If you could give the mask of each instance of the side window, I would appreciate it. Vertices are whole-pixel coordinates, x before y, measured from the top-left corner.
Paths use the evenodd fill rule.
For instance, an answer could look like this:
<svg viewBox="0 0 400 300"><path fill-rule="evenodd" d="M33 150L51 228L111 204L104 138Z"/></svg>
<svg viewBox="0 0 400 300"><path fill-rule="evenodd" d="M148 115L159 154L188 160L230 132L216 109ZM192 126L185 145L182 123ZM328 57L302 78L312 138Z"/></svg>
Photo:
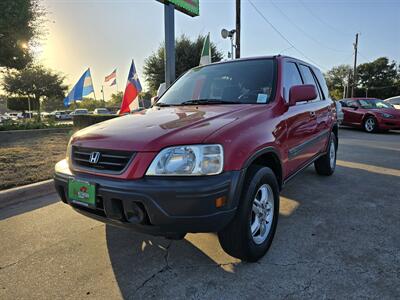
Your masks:
<svg viewBox="0 0 400 300"><path fill-rule="evenodd" d="M348 105L346 101L338 101L341 103L342 107L348 107Z"/></svg>
<svg viewBox="0 0 400 300"><path fill-rule="evenodd" d="M304 83L306 84L310 84L314 85L317 90L317 98L313 99L316 100L321 100L321 91L319 85L315 80L314 76L310 68L304 65L300 65L300 69L302 73L304 79Z"/></svg>
<svg viewBox="0 0 400 300"><path fill-rule="evenodd" d="M287 102L289 101L289 92L291 87L297 85L302 85L303 83L301 76L297 67L295 63L289 62L285 62L284 65L283 80L284 80L283 84L284 88L284 97Z"/></svg>
<svg viewBox="0 0 400 300"><path fill-rule="evenodd" d="M352 108L359 107L359 103L358 102L353 100L354 101L348 101L347 103L349 108L350 107Z"/></svg>

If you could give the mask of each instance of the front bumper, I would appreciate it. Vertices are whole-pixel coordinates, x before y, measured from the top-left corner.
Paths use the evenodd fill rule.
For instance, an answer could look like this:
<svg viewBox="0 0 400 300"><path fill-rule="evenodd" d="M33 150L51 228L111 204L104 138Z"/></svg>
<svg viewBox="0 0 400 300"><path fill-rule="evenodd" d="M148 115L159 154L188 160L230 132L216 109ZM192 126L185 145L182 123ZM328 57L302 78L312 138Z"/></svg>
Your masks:
<svg viewBox="0 0 400 300"><path fill-rule="evenodd" d="M215 176L193 177L188 178L176 177L169 178L163 177L146 177L136 180L126 180L106 178L102 176L83 174L72 174L69 169L61 172L56 170L54 177L55 187L62 201L69 204L77 211L89 217L115 225L130 228L137 231L154 235L168 235L181 234L189 232L217 232L227 225L234 217L239 200L244 171L230 171ZM96 184L96 208L88 208L68 201L68 181L71 178ZM226 204L221 207L216 207L216 198L224 197ZM138 208L143 214L141 218L132 218L132 215L137 215Z"/></svg>
<svg viewBox="0 0 400 300"><path fill-rule="evenodd" d="M386 130L400 130L400 119L393 119L385 118L381 118L378 122L379 129Z"/></svg>

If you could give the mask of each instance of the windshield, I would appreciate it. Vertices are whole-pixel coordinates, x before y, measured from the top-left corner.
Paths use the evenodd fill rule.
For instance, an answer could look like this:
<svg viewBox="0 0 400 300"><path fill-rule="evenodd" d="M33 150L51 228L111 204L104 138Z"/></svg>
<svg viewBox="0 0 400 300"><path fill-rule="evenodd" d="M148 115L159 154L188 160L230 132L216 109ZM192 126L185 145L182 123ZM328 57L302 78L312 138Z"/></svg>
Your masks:
<svg viewBox="0 0 400 300"><path fill-rule="evenodd" d="M221 103L238 104L244 103L251 104L261 103L264 104L269 102L273 94L275 73L274 59L258 59L256 60L248 60L217 64L194 68L185 74L169 89L164 94L156 104L160 106L165 105L208 104L217 104Z"/></svg>
<svg viewBox="0 0 400 300"><path fill-rule="evenodd" d="M382 101L384 100L376 99L361 99L363 100L359 100L359 102L362 108L369 109L376 109L389 108L393 108L393 106L389 103Z"/></svg>

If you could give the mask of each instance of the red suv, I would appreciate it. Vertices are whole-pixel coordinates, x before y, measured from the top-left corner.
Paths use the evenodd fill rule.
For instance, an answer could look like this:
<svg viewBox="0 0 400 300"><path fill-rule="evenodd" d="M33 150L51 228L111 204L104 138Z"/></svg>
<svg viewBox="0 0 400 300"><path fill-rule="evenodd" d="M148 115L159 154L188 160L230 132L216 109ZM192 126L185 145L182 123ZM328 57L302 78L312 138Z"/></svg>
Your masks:
<svg viewBox="0 0 400 300"><path fill-rule="evenodd" d="M350 99L346 99L340 100L344 114L343 125L358 127L362 127L367 132L376 132L380 130L383 131L400 129L400 111L395 108L389 103L379 99L371 98L352 98Z"/></svg>
<svg viewBox="0 0 400 300"><path fill-rule="evenodd" d="M279 193L286 183L299 172L313 163L318 174L330 175L335 171L338 134L335 106L329 98L326 83L320 71L307 63L290 57L274 56L229 61L193 68L180 77L162 96L152 108L91 126L74 134L69 142L66 159L55 166L55 186L62 200L84 215L106 222L150 234L174 239L183 238L187 232L217 232L222 247L229 254L243 260L255 261L264 255L272 243L279 215Z"/></svg>

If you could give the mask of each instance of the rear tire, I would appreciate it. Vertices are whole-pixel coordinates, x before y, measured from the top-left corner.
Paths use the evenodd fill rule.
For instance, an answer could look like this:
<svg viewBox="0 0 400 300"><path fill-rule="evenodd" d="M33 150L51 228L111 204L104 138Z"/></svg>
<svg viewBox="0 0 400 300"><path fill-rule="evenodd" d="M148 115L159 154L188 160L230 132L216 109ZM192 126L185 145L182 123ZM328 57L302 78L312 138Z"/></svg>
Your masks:
<svg viewBox="0 0 400 300"><path fill-rule="evenodd" d="M369 133L373 133L378 131L378 125L377 121L374 117L370 116L364 120L363 125L364 130Z"/></svg>
<svg viewBox="0 0 400 300"><path fill-rule="evenodd" d="M332 131L331 135L327 153L326 154L322 156L314 162L315 169L316 171L319 175L328 176L332 175L334 173L336 166L337 143L337 139L334 133Z"/></svg>
<svg viewBox="0 0 400 300"><path fill-rule="evenodd" d="M230 255L245 261L254 262L263 257L271 245L276 229L279 212L279 186L275 175L271 169L267 167L257 166L251 166L248 172L248 175L243 186L240 202L235 216L231 223L221 231L218 234L219 241L223 249Z"/></svg>

